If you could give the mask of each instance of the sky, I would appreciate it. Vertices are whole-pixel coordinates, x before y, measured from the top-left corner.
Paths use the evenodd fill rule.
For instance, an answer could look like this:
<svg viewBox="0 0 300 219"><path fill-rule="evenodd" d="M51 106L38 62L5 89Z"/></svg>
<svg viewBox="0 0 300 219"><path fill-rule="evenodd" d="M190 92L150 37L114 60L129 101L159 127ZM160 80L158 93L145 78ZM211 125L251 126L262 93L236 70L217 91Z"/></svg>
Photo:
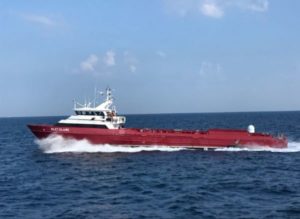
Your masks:
<svg viewBox="0 0 300 219"><path fill-rule="evenodd" d="M63 0L29 0L25 1L11 0L0 0L0 117L68 115L72 113L73 99L83 102L87 98L92 99L95 87L103 91L108 86L114 89L115 103L120 114L215 112L275 111L300 110L300 1L296 0L138 0L83 1Z"/></svg>

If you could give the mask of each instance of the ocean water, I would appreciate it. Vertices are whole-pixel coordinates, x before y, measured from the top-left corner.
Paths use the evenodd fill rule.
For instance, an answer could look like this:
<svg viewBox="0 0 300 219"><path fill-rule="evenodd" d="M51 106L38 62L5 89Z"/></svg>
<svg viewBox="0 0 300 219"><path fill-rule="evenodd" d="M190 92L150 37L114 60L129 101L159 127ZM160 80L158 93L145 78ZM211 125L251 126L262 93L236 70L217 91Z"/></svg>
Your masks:
<svg viewBox="0 0 300 219"><path fill-rule="evenodd" d="M135 148L106 145L93 146L86 141L77 141L54 137L39 141L35 139L25 125L29 123L54 123L63 117L7 118L0 119L0 218L271 218L300 218L300 112L265 112L261 113L227 113L193 114L135 115L127 115L127 127L198 129L219 128L246 128L250 124L254 124L258 132L269 132L273 134L284 133L289 139L288 149L272 150L239 150L232 148L209 151L178 149L161 146Z"/></svg>

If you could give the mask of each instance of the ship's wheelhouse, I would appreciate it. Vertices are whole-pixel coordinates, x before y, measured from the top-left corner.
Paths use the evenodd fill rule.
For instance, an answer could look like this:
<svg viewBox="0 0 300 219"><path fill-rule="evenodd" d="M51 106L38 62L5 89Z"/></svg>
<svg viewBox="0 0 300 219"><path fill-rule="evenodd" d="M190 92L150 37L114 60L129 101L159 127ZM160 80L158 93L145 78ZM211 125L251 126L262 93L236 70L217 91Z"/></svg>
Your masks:
<svg viewBox="0 0 300 219"><path fill-rule="evenodd" d="M90 127L104 128L111 129L118 129L123 127L126 121L125 117L117 115L115 107L111 105L113 105L113 100L110 89L106 89L106 98L104 102L97 106L95 102L93 108L90 103L82 105L75 102L74 106L74 110L75 114L66 119L59 121L57 125L64 126ZM79 106L78 108L77 103Z"/></svg>
<svg viewBox="0 0 300 219"><path fill-rule="evenodd" d="M104 113L100 111L88 111L80 110L76 110L75 113L77 115L85 115L94 116L98 116L105 117L105 113Z"/></svg>

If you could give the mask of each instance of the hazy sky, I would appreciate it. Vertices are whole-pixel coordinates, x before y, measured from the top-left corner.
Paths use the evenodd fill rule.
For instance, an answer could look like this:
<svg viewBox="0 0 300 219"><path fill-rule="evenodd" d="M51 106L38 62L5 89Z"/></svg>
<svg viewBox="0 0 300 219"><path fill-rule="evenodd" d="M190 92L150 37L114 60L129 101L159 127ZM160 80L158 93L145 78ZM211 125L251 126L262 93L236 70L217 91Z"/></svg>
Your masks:
<svg viewBox="0 0 300 219"><path fill-rule="evenodd" d="M103 90L108 85L115 89L116 102L119 113L164 113L187 112L213 112L287 110L300 110L300 1L296 0L135 0L84 1L64 0L28 0L24 1L10 0L0 0L0 116L66 115L72 113L72 99L82 100L93 94L95 85Z"/></svg>

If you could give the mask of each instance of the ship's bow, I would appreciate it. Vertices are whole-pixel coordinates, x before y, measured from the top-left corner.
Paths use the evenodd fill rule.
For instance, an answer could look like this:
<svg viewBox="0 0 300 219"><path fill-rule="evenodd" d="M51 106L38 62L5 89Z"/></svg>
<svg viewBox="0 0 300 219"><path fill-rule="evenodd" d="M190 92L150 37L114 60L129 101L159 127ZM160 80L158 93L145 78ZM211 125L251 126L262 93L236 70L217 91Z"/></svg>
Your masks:
<svg viewBox="0 0 300 219"><path fill-rule="evenodd" d="M28 124L27 126L35 136L39 139L45 138L49 136L52 133L50 132L49 131L49 126L45 125L40 125Z"/></svg>

